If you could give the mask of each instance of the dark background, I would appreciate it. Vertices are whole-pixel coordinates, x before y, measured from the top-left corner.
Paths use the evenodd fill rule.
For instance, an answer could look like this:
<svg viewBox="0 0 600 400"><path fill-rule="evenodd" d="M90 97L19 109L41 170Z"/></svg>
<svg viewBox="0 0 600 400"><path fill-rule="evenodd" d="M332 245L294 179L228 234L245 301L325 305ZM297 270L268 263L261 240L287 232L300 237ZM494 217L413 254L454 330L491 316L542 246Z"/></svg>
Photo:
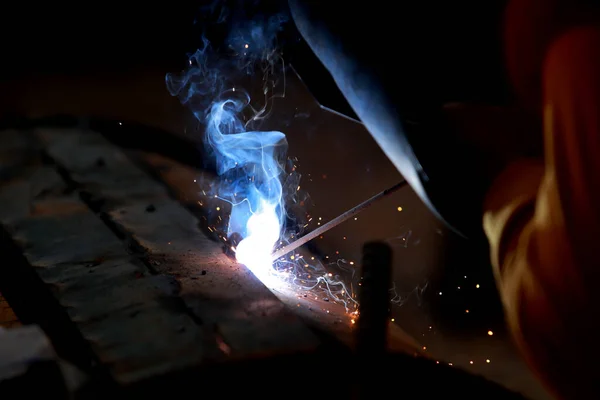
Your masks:
<svg viewBox="0 0 600 400"><path fill-rule="evenodd" d="M223 25L206 26L212 20L204 10L208 3L223 3L234 9L242 4L249 10L260 10L266 12L285 11L286 3L279 1L235 1L209 2L205 0L194 2L175 2L146 4L142 7L101 5L45 4L12 3L3 6L0 18L0 28L2 51L1 79L5 81L33 74L82 74L94 71L126 71L138 68L164 67L175 66L186 60L186 53L197 49L202 32L207 32L213 44L223 38ZM330 7L339 9L340 19L368 10L355 29L366 32L382 23L391 24L390 13L396 25L385 29L386 36L398 35L398 46L391 46L389 38L383 41L386 48L375 42L372 34L365 34L363 47L373 47L373 56L378 62L397 63L400 79L424 87L422 97L430 99L429 103L464 100L502 103L510 99L510 90L506 84L502 62L500 30L505 0L479 2L462 0L442 5L430 1L405 2L391 6L379 1L344 6L339 2L328 2ZM326 73L296 33L290 22L280 36L280 43L285 49L287 58L295 67L321 103L347 113L351 113L326 77Z"/></svg>
<svg viewBox="0 0 600 400"><path fill-rule="evenodd" d="M144 126L200 142L197 124L180 103L166 92L164 74L185 68L188 54L197 48L204 29L216 45L224 37L222 27L211 26L199 11L208 2L148 2L139 7L103 3L34 5L29 3L4 5L0 14L0 117L6 126L22 118L37 118L60 114L87 115ZM485 375L539 399L545 396L528 373L506 337L502 312L487 258L486 243L463 240L448 231L432 217L411 190L406 190L362 217L356 226L346 225L319 244L323 253L358 260L362 243L379 235L396 239L396 281L403 294L414 293L403 306L394 308L395 321L441 359ZM379 11L383 13L397 13L399 46L387 49L366 40L363 46L373 46L373 56L382 62L399 64L399 80L409 86L407 103L414 99L415 115L426 115L428 111L453 100L504 104L512 99L502 64L501 29L503 1L494 0L485 2L457 1L441 6L433 2L408 2ZM290 127L290 154L298 155L308 191L314 201L313 214L322 216L325 221L401 179L361 125L317 107L312 96L323 106L353 118L353 114L331 79L289 22L279 36L284 56L301 78L295 80L273 123ZM373 7L384 2L344 3L331 2L331 7L339 7L340 18L344 18L346 7ZM380 22L372 8L368 18L357 23L357 29L368 30ZM282 2L261 2L263 10L286 10ZM252 10L255 2L245 1L245 6ZM488 337L487 330L493 330L494 336ZM489 366L483 360L493 358Z"/></svg>

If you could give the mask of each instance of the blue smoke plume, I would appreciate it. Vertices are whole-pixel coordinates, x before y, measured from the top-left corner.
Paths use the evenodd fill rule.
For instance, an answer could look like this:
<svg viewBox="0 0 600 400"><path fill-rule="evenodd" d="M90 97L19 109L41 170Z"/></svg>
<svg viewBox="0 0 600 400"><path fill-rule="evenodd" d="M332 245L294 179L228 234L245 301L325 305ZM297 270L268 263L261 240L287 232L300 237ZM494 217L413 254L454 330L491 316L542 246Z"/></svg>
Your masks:
<svg viewBox="0 0 600 400"><path fill-rule="evenodd" d="M275 131L248 131L238 116L247 105L247 100L227 95L225 99L216 101L211 107L207 120L205 141L216 157L217 174L228 178L228 189L223 192L228 194L232 207L227 235L238 233L243 237L247 237L246 225L251 216L260 211L262 204L266 203L274 207L277 213L279 226L283 226L284 209L281 179L282 167L287 147L285 134Z"/></svg>
<svg viewBox="0 0 600 400"><path fill-rule="evenodd" d="M304 201L299 198L299 174L294 161L287 158L287 141L283 132L259 129L270 114L274 100L285 95L285 65L277 47L277 35L288 18L282 13L249 16L238 9L223 9L217 0L207 10L213 23L226 25L226 35L223 39L224 46L215 45L203 34L201 46L188 57L188 67L179 74L167 74L166 81L168 91L190 109L204 128L204 145L213 162L220 179L215 192L208 193L209 197L218 197L231 205L226 237L230 238L236 234L242 238L236 248L236 258L266 284L280 287L279 282L286 280L295 290L310 291L323 291L327 298L344 304L355 317L357 305L352 292L337 276L327 272L319 259L312 263L293 256L278 260L274 268L271 256L274 247L287 241L285 237L289 232L291 239L309 224L286 213L286 204L304 206ZM256 82L256 78L260 81L253 100L245 87L252 87L248 83ZM293 220L296 230L284 224Z"/></svg>
<svg viewBox="0 0 600 400"><path fill-rule="evenodd" d="M167 74L166 82L169 92L190 108L196 118L205 126L204 139L205 148L213 160L222 183L219 188L219 197L232 205L227 236L237 233L243 238L249 238L253 232L248 231L270 227L270 232L254 232L262 238L258 244L255 238L252 247L256 252L263 245L262 251L268 256L279 239L286 215L282 182L287 149L286 136L280 131L262 131L254 127L268 115L273 98L284 95L281 83L284 79L283 62L276 49L276 36L287 19L283 15L267 16L257 16L253 19L240 18L228 20L228 14L220 10L218 23L228 22L231 26L225 44L225 51L214 49L204 36L201 47L189 56L189 67L180 74ZM255 75L257 66L262 73L262 101L258 106L251 104L250 94L234 83L242 77ZM268 213L272 218L252 223L252 216ZM250 250L246 244L246 251Z"/></svg>

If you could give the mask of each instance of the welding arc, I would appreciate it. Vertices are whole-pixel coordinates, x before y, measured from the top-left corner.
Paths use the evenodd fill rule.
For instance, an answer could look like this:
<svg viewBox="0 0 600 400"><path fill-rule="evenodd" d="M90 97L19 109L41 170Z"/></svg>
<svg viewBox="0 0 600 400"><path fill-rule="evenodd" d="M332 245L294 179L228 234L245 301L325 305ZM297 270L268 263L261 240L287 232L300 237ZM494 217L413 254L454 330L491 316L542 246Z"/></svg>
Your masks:
<svg viewBox="0 0 600 400"><path fill-rule="evenodd" d="M397 191L407 185L407 181L402 181L387 189L379 193L328 222L293 242L275 251L272 255L272 260L274 261L298 248L308 242L356 215L370 206L377 201Z"/></svg>

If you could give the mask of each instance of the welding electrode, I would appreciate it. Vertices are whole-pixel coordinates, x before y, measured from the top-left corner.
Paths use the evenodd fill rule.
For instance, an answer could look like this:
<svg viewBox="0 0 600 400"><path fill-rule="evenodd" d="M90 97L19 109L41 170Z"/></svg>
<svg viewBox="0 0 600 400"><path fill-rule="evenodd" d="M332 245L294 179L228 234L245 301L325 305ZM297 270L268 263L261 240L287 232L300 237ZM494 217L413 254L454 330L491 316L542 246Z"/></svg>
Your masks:
<svg viewBox="0 0 600 400"><path fill-rule="evenodd" d="M367 208L378 200L387 196L397 191L408 184L406 181L402 181L391 187L379 193L328 222L320 227L289 244L275 251L272 255L272 260L274 261L298 248L308 242L356 215Z"/></svg>

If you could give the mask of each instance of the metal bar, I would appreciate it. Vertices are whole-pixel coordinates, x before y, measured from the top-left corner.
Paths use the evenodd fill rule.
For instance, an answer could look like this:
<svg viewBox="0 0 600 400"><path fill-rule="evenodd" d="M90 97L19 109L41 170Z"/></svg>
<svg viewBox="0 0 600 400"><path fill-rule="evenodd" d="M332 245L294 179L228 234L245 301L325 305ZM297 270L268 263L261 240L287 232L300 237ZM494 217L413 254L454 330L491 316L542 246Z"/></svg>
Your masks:
<svg viewBox="0 0 600 400"><path fill-rule="evenodd" d="M274 261L283 256L293 251L313 239L317 237L356 215L370 206L377 201L397 191L408 184L407 181L403 181L375 195L369 199L347 211L316 229L293 242L275 251L272 255L272 260Z"/></svg>
<svg viewBox="0 0 600 400"><path fill-rule="evenodd" d="M382 357L386 352L389 309L389 290L391 283L392 249L386 244L379 242L371 242L365 244L363 248L361 279L359 294L359 314L356 333L356 351L359 356L368 357Z"/></svg>
<svg viewBox="0 0 600 400"><path fill-rule="evenodd" d="M371 242L365 244L363 248L361 283L359 293L359 315L356 328L355 343L356 364L360 371L358 375L364 377L357 381L358 399L364 399L371 398L373 389L385 385L385 371L388 367L385 361L387 356L387 340L389 309L389 289L391 280L392 250L387 244L379 242Z"/></svg>

